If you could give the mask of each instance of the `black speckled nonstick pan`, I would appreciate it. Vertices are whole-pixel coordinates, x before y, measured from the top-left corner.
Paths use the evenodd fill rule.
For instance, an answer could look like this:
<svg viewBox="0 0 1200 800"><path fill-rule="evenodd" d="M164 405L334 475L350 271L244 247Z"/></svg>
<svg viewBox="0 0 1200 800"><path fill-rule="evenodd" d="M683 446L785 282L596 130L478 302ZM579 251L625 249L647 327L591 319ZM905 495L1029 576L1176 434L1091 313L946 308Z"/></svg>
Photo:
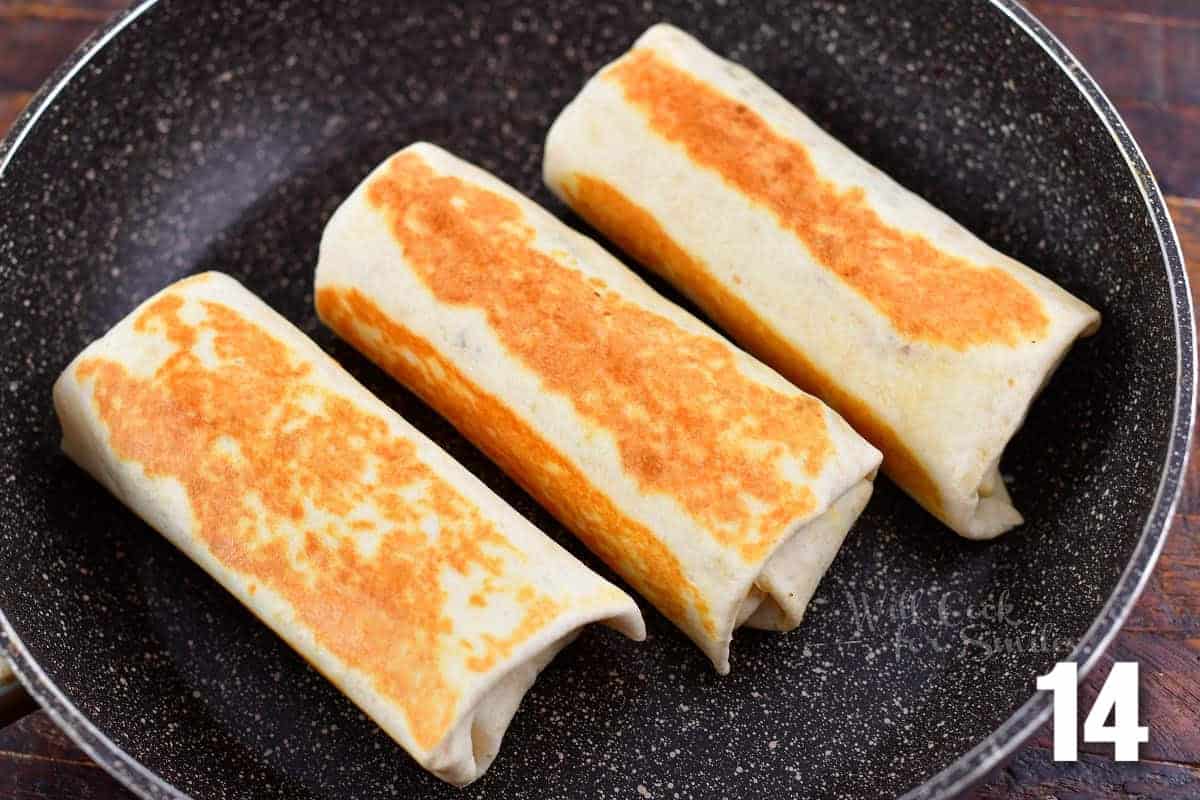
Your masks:
<svg viewBox="0 0 1200 800"><path fill-rule="evenodd" d="M1179 250L1159 192L1124 124L1081 67L1034 19L1010 0L704 3L672 0L549 2L158 1L137 5L85 45L36 98L0 150L0 641L27 689L86 751L141 796L178 798L548 798L952 797L999 763L1049 714L1048 698L1035 695L1035 676L1068 657L1088 668L1117 631L1156 560L1181 483L1193 413L1194 344L1190 301ZM488 169L578 225L540 184L541 145L548 124L588 77L656 20L672 21L756 72L857 151L1001 249L1038 269L1104 313L1101 334L1078 344L1035 407L1002 464L1027 524L989 544L952 535L883 478L799 629L789 634L738 633L731 676L722 678L679 632L644 603L651 637L639 646L603 630L589 631L554 662L526 698L489 773L461 792L434 780L233 599L61 454L49 388L70 358L157 288L206 268L231 272L311 335L391 405L432 436L549 534L607 575L595 559L444 422L317 324L310 293L319 237L328 216L377 162L412 140L431 140Z"/></svg>

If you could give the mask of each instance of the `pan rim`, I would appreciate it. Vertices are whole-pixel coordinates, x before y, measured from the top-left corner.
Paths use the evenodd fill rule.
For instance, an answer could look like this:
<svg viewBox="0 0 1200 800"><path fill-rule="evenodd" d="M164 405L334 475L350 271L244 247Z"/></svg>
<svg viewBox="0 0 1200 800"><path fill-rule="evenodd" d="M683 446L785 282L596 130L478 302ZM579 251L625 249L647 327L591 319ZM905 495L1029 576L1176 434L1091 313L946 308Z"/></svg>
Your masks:
<svg viewBox="0 0 1200 800"><path fill-rule="evenodd" d="M1190 286L1176 230L1157 182L1142 151L1114 105L1075 55L1033 14L1016 0L987 0L1035 41L1084 96L1116 145L1135 180L1155 230L1166 271L1174 315L1177 377L1170 442L1151 512L1131 556L1106 603L1067 660L1078 663L1077 678L1081 683L1119 632L1142 593L1165 544L1182 491L1191 446L1196 405L1196 365L1194 311ZM900 800L938 800L955 797L1002 764L1051 716L1051 697L1039 690L988 736L941 771L904 794Z"/></svg>
<svg viewBox="0 0 1200 800"><path fill-rule="evenodd" d="M1110 135L1134 178L1155 230L1168 281L1174 316L1177 376L1169 446L1151 510L1129 561L1103 608L1067 660L1078 662L1080 681L1087 675L1119 631L1145 587L1165 543L1181 493L1191 446L1195 410L1196 354L1193 304L1179 241L1161 191L1142 152L1115 107L1075 56L1030 12L1015 0L984 0L1034 40L1083 95ZM0 608L0 651L5 651L20 682L71 740L126 788L142 798L192 800L189 796L149 770L104 734L39 667ZM1050 715L1050 699L1038 691L988 736L940 771L903 795L901 800L944 800L957 796L1005 761ZM36 93L0 144L0 179L39 119L77 74L135 20L159 4L159 0L142 0L129 9L119 12L80 45Z"/></svg>
<svg viewBox="0 0 1200 800"><path fill-rule="evenodd" d="M4 612L0 608L0 651L6 655L20 683L57 726L87 755L126 788L139 797L148 800L192 800L192 798L151 771L117 745L86 716L45 673L20 639ZM90 61L126 28L157 4L159 0L140 0L136 4L115 14L78 47L38 90L0 143L0 181L14 157L45 111L52 105L59 94Z"/></svg>

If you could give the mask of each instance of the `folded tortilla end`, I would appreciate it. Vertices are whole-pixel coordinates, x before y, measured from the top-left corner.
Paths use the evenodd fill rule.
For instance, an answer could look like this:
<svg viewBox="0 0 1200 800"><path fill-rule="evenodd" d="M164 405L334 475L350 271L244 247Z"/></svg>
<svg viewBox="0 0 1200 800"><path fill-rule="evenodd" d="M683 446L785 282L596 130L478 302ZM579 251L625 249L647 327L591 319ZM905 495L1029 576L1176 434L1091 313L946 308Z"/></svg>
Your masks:
<svg viewBox="0 0 1200 800"><path fill-rule="evenodd" d="M630 50L600 70L560 113L547 134L542 176L552 192L622 249L687 295L736 341L804 390L821 398L886 455L884 473L933 515L964 538L990 539L1022 522L1002 486L988 490L989 472L1024 419L1030 403L1075 341L1098 331L1101 316L1091 306L1025 265L993 249L942 212L857 156L772 88L744 68L710 51L688 33L661 23L647 30ZM713 138L714 124L728 134Z"/></svg>
<svg viewBox="0 0 1200 800"><path fill-rule="evenodd" d="M833 507L840 523L815 555L799 545L806 569L826 567L853 518L838 513L835 501L876 471L882 456L835 413L656 293L612 255L494 177L438 148L420 145L406 147L379 166L333 215L323 236L314 299L323 321L439 411L700 646L720 673L728 672L732 630L755 614L764 621L772 604L787 606L769 627L793 628L820 575L787 576L808 586L778 588L778 601L757 596L752 588L774 551L788 538L817 541L806 528ZM870 482L858 494L865 504Z"/></svg>
<svg viewBox="0 0 1200 800"><path fill-rule="evenodd" d="M53 395L65 453L224 587L435 776L457 785L468 784L488 768L519 702L545 665L588 624L601 621L637 640L646 637L639 609L630 597L586 568L356 381L312 341L230 277L210 274L177 282L145 302L77 357L54 384Z"/></svg>
<svg viewBox="0 0 1200 800"><path fill-rule="evenodd" d="M824 513L795 527L770 556L753 582L747 589L728 626L726 636L716 639L706 651L719 674L728 674L730 646L734 630L742 626L785 633L799 626L822 578L831 565L843 542L872 495L873 482L863 478L833 502Z"/></svg>

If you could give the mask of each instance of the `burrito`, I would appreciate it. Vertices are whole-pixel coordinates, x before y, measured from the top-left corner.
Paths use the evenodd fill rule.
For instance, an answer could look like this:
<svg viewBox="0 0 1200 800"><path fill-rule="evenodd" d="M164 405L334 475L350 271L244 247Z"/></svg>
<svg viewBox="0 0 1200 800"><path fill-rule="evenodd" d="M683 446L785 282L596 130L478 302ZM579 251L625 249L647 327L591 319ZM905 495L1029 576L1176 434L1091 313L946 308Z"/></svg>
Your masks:
<svg viewBox="0 0 1200 800"><path fill-rule="evenodd" d="M324 322L441 413L701 647L720 673L728 672L731 635L738 624L783 631L797 626L810 597L870 495L880 454L835 414L659 295L611 255L497 179L435 147L416 143L375 169L334 214L323 235L315 284L316 307Z"/></svg>
<svg viewBox="0 0 1200 800"><path fill-rule="evenodd" d="M998 462L1033 400L1075 340L1098 329L1098 313L1038 273L992 249L938 210L852 153L744 68L722 59L676 28L661 24L648 30L630 50L591 79L548 131L543 176L551 190L618 246L685 293L738 342L796 384L826 401L884 454L883 470L925 508L960 535L978 540L993 537L1022 522L1001 478Z"/></svg>
<svg viewBox="0 0 1200 800"><path fill-rule="evenodd" d="M53 387L65 453L219 582L370 716L426 769L447 782L466 785L488 769L517 705L540 671L588 622L604 622L636 639L644 638L643 620L633 599L578 562L357 382L303 334L227 275L206 273L180 281L152 297L76 358Z"/></svg>

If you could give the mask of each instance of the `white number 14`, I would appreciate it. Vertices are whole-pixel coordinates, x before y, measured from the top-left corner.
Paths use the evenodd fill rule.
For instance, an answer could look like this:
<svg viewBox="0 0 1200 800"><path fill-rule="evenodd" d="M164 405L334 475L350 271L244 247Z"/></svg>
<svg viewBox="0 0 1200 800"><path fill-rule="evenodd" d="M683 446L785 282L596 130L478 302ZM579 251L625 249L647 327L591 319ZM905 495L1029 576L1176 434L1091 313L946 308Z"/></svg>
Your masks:
<svg viewBox="0 0 1200 800"><path fill-rule="evenodd" d="M1115 662L1084 722L1083 731L1085 741L1091 743L1113 743L1115 761L1137 761L1139 756L1139 745L1148 741L1148 728L1137 724L1139 710L1138 687L1138 664L1134 662ZM1055 761L1075 761L1078 757L1077 727L1077 708L1078 666L1074 662L1058 663L1048 674L1037 677L1037 689L1053 692L1053 756ZM1106 724L1111 712L1114 724Z"/></svg>

